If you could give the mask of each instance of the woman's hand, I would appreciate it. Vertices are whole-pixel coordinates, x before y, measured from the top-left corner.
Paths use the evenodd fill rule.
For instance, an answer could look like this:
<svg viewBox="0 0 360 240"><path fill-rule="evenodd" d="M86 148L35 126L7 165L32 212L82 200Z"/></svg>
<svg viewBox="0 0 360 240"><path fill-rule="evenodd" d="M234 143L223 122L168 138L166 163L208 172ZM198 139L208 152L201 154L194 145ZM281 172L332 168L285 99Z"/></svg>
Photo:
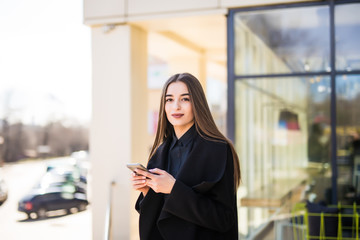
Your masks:
<svg viewBox="0 0 360 240"><path fill-rule="evenodd" d="M146 178L145 176L137 175L136 173L132 173L132 177L131 178L133 189L137 190L142 192L144 196L145 197L149 189L149 186L146 185Z"/></svg>
<svg viewBox="0 0 360 240"><path fill-rule="evenodd" d="M149 170L151 173L137 169L136 170L137 173L147 177L146 181L146 185L152 188L156 193L160 193L169 194L171 191L175 183L176 179L171 175L165 171L157 168Z"/></svg>

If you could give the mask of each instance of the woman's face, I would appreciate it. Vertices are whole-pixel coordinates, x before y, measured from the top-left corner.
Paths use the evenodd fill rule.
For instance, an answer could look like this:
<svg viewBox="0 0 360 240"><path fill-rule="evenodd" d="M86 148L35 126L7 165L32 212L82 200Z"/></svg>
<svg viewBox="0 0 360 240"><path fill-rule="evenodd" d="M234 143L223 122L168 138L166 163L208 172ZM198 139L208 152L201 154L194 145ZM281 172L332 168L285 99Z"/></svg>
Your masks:
<svg viewBox="0 0 360 240"><path fill-rule="evenodd" d="M193 125L194 121L194 116L192 108L191 101L188 89L185 83L178 81L179 82L174 82L169 85L166 93L165 100L165 110L168 121L172 124L177 135L179 131L183 133L189 129Z"/></svg>

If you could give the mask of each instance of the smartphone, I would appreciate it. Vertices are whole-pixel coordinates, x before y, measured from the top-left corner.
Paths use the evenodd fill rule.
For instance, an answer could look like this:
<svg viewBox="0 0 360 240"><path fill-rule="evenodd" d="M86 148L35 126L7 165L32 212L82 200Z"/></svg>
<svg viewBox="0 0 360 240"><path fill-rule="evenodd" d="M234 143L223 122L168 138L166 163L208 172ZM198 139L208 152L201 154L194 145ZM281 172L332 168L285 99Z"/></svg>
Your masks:
<svg viewBox="0 0 360 240"><path fill-rule="evenodd" d="M145 171L149 172L149 170L141 164L139 163L128 163L127 166L128 168L134 172L135 172L136 167L137 168L142 170Z"/></svg>

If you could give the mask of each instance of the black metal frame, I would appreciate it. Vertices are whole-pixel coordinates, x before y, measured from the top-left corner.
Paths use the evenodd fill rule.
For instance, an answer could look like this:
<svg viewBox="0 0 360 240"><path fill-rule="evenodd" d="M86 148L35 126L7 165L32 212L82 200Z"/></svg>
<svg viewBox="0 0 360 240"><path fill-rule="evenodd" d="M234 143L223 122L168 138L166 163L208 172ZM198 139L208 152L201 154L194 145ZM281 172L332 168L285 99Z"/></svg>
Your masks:
<svg viewBox="0 0 360 240"><path fill-rule="evenodd" d="M330 0L330 51L331 57L330 55L331 73L331 104L330 108L331 108L330 114L331 124L331 164L332 174L331 183L332 187L331 196L332 204L337 204L337 179L338 175L337 166L337 150L336 152L337 147L336 126L336 80L335 57L335 50L336 52L335 45L335 19L334 21L335 13L335 7L334 0Z"/></svg>
<svg viewBox="0 0 360 240"><path fill-rule="evenodd" d="M354 75L360 74L360 70L348 72L346 71L336 71L335 64L335 46L336 48L335 39L335 6L341 4L360 3L360 0L345 0L341 1L329 0L318 2L311 2L266 6L235 9L230 9L227 18L227 60L228 76L228 94L227 131L227 137L235 143L235 102L235 82L244 79L253 78L251 79L260 78L289 77L310 76L321 75L330 77L331 81L331 106L330 104L331 112L331 149L337 149L336 128L336 76L341 74ZM331 72L325 72L324 71L318 72L295 73L275 74L267 74L245 75L235 75L234 68L234 19L234 14L240 12L258 11L263 10L292 8L303 7L310 7L312 6L329 6L330 30L330 60ZM337 172L336 151L331 151L332 179L332 196L331 200L333 204L337 204Z"/></svg>

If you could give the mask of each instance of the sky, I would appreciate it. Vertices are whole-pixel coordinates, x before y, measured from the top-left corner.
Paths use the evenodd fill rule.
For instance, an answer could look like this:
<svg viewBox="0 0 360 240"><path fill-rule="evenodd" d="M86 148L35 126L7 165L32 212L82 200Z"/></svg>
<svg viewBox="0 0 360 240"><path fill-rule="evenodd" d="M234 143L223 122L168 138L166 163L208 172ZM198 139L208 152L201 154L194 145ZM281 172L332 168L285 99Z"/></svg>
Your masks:
<svg viewBox="0 0 360 240"><path fill-rule="evenodd" d="M0 0L0 120L6 116L12 121L21 121L25 123L40 124L45 124L50 121L62 120L67 119L68 122L77 122L81 124L88 124L91 116L91 38L90 27L83 25L83 0Z"/></svg>

